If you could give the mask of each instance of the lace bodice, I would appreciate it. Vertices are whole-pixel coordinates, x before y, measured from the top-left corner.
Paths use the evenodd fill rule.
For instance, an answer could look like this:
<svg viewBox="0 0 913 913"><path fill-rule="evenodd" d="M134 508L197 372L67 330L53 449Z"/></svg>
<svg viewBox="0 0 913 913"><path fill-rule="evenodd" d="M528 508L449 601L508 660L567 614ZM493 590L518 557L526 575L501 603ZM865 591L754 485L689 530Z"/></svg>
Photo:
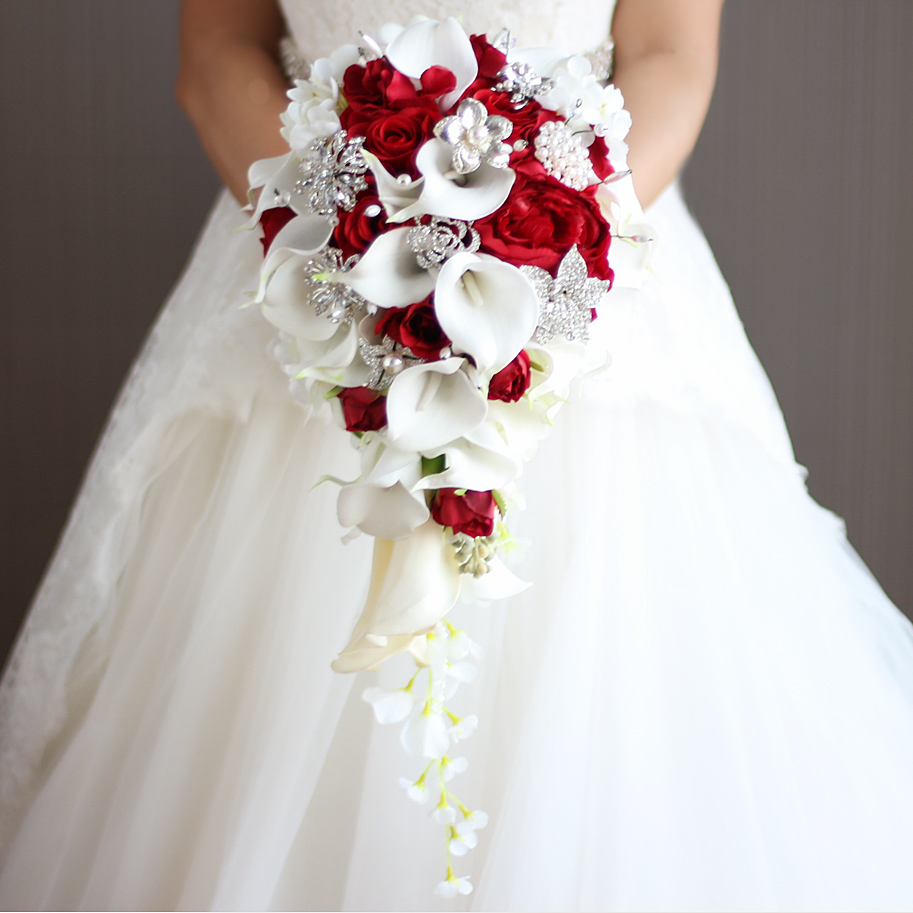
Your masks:
<svg viewBox="0 0 913 913"><path fill-rule="evenodd" d="M476 0L280 0L292 35L304 57L311 60L324 55L339 45L357 40L358 30L367 31L388 22L405 22L416 14L442 19L448 15L459 16L470 32L487 32L508 28L522 46L555 46L573 53L590 51L608 38L616 0Z"/></svg>

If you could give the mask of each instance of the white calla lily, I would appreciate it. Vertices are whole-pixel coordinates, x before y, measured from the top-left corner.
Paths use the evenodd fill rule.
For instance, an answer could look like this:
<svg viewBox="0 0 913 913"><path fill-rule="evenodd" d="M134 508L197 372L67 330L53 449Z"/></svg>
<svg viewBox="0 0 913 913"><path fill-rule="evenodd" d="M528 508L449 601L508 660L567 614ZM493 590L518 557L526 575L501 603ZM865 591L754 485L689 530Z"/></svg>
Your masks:
<svg viewBox="0 0 913 913"><path fill-rule="evenodd" d="M385 487L363 483L357 483L345 486L340 490L337 501L337 515L342 527L357 527L367 534L380 538L396 540L411 536L415 529L428 520L429 512L423 497L412 493L400 481L391 486Z"/></svg>
<svg viewBox="0 0 913 913"><path fill-rule="evenodd" d="M493 424L487 420L460 438L453 441L439 451L426 451L423 455L430 458L444 456L445 468L440 472L422 477L417 487L425 489L450 488L464 488L477 491L486 491L501 488L516 478L521 469L521 465Z"/></svg>
<svg viewBox="0 0 913 913"><path fill-rule="evenodd" d="M468 575L467 584L471 596L479 600L492 601L504 599L522 592L530 587L530 583L521 579L508 569L500 559L496 557L489 562L489 572L477 578Z"/></svg>
<svg viewBox="0 0 913 913"><path fill-rule="evenodd" d="M337 326L335 333L327 340L312 340L304 338L296 338L299 365L296 377L300 379L310 377L335 383L340 383L346 379L357 384L357 378L348 376L347 371L355 358L358 342L357 332L353 325L342 324ZM264 314L269 318L268 310L264 308Z"/></svg>
<svg viewBox="0 0 913 913"><path fill-rule="evenodd" d="M423 176L423 184L420 196L415 202L399 210L390 220L399 222L426 214L466 220L482 218L498 210L506 201L515 180L515 174L510 168L496 168L484 162L470 174L458 175L453 170L453 147L441 139L434 138L427 141L416 155L416 166Z"/></svg>
<svg viewBox="0 0 913 913"><path fill-rule="evenodd" d="M580 372L584 364L588 345L578 341L558 341L554 340L543 346L531 344L526 347L532 361L538 368L532 372L532 382L529 395L533 402L547 394L553 393L559 396L566 396L572 381Z"/></svg>
<svg viewBox="0 0 913 913"><path fill-rule="evenodd" d="M392 445L383 437L377 436L367 444L363 452L361 468L363 473L363 481L377 486L388 487L400 482L411 491L415 490L422 477L421 456L413 451L402 450Z"/></svg>
<svg viewBox="0 0 913 913"><path fill-rule="evenodd" d="M454 552L442 527L429 519L408 537L397 541L380 538L375 542L371 584L365 607L354 629L350 642L333 665L336 671L347 672L375 666L394 653L409 649L415 635L429 631L454 606L460 590L460 573Z"/></svg>
<svg viewBox="0 0 913 913"><path fill-rule="evenodd" d="M493 374L508 365L529 340L537 326L539 306L535 288L519 269L492 257L467 253L452 256L441 269L435 291L435 312L441 327L452 341L454 350L466 352L472 356L481 372Z"/></svg>
<svg viewBox="0 0 913 913"><path fill-rule="evenodd" d="M478 387L462 368L466 363L464 358L450 358L439 361L419 364L405 370L394 379L387 398L388 437L401 450L424 451L441 446L470 431L483 421L487 412L487 402Z"/></svg>
<svg viewBox="0 0 913 913"><path fill-rule="evenodd" d="M423 300L435 289L435 279L433 275L419 266L414 252L407 243L409 229L403 228L386 232L378 236L354 267L348 271L325 276L327 280L341 282L352 288L366 299L379 307L404 307Z"/></svg>
<svg viewBox="0 0 913 913"><path fill-rule="evenodd" d="M534 401L522 400L516 403L507 403L499 401L490 401L488 422L492 424L503 439L510 452L523 460L529 460L534 456L540 442L551 433L550 404L543 398Z"/></svg>
<svg viewBox="0 0 913 913"><path fill-rule="evenodd" d="M333 226L325 217L310 214L293 218L276 234L261 268L258 288L253 303L260 303L264 300L270 278L283 263L295 256L306 257L316 254L326 246L332 233Z"/></svg>
<svg viewBox="0 0 913 913"><path fill-rule="evenodd" d="M442 111L450 108L475 79L478 73L478 64L468 35L456 19L449 17L441 21L416 16L390 43L386 51L386 57L395 69L407 76L417 79L431 66L441 66L451 71L457 80L454 90L442 97L440 103Z"/></svg>
<svg viewBox="0 0 913 913"><path fill-rule="evenodd" d="M270 323L300 340L325 341L335 335L339 328L338 324L316 313L310 299L310 291L303 267L302 257L293 254L277 268L266 288L261 308Z"/></svg>
<svg viewBox="0 0 913 913"><path fill-rule="evenodd" d="M417 202L420 196L424 182L422 178L413 181L409 175L395 176L388 172L381 161L370 152L362 149L361 153L362 157L367 163L375 179L376 189L377 194L385 210L388 221L397 222L405 220L398 217L400 213Z"/></svg>

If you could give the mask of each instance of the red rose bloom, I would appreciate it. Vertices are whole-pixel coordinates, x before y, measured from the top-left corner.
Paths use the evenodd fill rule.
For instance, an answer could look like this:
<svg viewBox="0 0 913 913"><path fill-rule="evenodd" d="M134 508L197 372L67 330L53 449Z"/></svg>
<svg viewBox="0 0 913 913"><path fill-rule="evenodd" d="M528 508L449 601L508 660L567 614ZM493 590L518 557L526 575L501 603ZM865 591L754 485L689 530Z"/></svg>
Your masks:
<svg viewBox="0 0 913 913"><path fill-rule="evenodd" d="M259 220L259 224L263 234L261 241L265 256L277 233L297 214L288 207L274 207L263 212Z"/></svg>
<svg viewBox="0 0 913 913"><path fill-rule="evenodd" d="M382 429L386 424L386 397L381 395L366 387L345 388L337 397L341 403L347 430L351 432L364 432Z"/></svg>
<svg viewBox="0 0 913 913"><path fill-rule="evenodd" d="M610 165L608 147L603 137L596 136L593 142L587 150L593 170L596 175L600 180L604 180L610 175L614 173L614 168Z"/></svg>
<svg viewBox="0 0 913 913"><path fill-rule="evenodd" d="M450 341L439 325L429 297L425 301L413 304L405 308L389 308L375 325L375 333L379 336L389 336L401 345L406 346L418 357L429 360L437 360L443 347L450 345Z"/></svg>
<svg viewBox="0 0 913 913"><path fill-rule="evenodd" d="M395 109L364 108L349 120L347 129L350 136L365 136L365 150L374 154L393 175L407 174L418 179L419 174L415 166L415 156L422 145L433 136L434 126L441 116L433 103L429 105L416 105Z"/></svg>
<svg viewBox="0 0 913 913"><path fill-rule="evenodd" d="M462 495L456 494L457 489L445 488L434 492L430 506L432 518L443 527L452 527L454 534L463 533L472 537L482 537L491 535L494 529L494 520L496 504L492 491L467 491Z"/></svg>
<svg viewBox="0 0 913 913"><path fill-rule="evenodd" d="M512 362L493 376L489 384L488 399L506 402L517 402L529 388L531 378L530 359L528 354L525 350L521 350Z"/></svg>
<svg viewBox="0 0 913 913"><path fill-rule="evenodd" d="M575 191L553 179L535 180L518 174L507 201L496 213L474 222L474 226L479 233L483 251L514 265L535 265L554 275L561 260L575 244L588 266L589 275L608 281L613 277L607 261L610 239L610 230L595 200L595 186L581 192Z"/></svg>
<svg viewBox="0 0 913 913"><path fill-rule="evenodd" d="M339 221L333 232L333 241L342 252L344 258L364 253L377 236L387 229L386 216L373 188L359 196L353 209L349 212L339 209L338 214ZM380 211L373 215L367 214L374 206Z"/></svg>

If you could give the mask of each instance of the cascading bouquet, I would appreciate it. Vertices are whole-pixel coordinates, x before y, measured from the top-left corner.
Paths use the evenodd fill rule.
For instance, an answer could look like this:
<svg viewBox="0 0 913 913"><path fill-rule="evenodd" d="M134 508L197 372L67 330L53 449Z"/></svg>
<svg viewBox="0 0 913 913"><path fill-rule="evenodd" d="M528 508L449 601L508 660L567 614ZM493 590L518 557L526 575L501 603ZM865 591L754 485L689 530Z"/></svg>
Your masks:
<svg viewBox="0 0 913 913"><path fill-rule="evenodd" d="M349 642L332 666L341 673L376 667L394 654L411 651L419 668L403 689L365 691L380 722L403 722L403 745L429 762L419 779L402 781L411 799L437 797L433 817L447 829L447 876L437 889L446 897L472 890L468 878L454 876L450 858L472 848L487 817L458 801L446 783L467 764L447 752L474 728L475 717L456 718L445 706L457 685L475 673L466 659L477 648L444 618L467 583L481 599L505 597L525 587L498 557L510 541L505 520L513 484L566 399L571 380L598 360L586 346L590 324L610 285L638 286L649 240L625 165L628 119L619 91L599 81L585 58L547 49L517 50L506 32L492 38L467 34L456 20L416 19L404 27L391 25L314 63L307 79L296 79L281 129L291 152L251 166L250 183L260 193L251 224L263 226L266 253L255 301L281 333L275 351L299 398L316 405L327 401L361 452L361 477L341 484L337 516L344 527L376 537L369 598Z"/></svg>

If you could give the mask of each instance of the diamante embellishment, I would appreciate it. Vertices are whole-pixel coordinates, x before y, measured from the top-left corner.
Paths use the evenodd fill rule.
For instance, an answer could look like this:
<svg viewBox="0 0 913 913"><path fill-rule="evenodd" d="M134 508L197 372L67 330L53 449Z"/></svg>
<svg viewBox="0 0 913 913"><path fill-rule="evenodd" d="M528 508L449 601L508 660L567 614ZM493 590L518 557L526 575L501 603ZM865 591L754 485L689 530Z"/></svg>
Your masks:
<svg viewBox="0 0 913 913"><path fill-rule="evenodd" d="M368 306L365 299L344 283L323 278L328 273L348 272L358 261L358 256L353 256L343 261L342 252L335 248L327 247L320 256L309 259L304 268L305 279L309 290L310 301L317 316L324 316L333 323L352 323L355 311Z"/></svg>
<svg viewBox="0 0 913 913"><path fill-rule="evenodd" d="M520 108L538 96L546 94L554 88L554 80L538 76L533 68L528 64L517 62L506 65L499 73L500 81L495 87L496 91L507 92L511 93L511 102L516 108Z"/></svg>
<svg viewBox="0 0 913 913"><path fill-rule="evenodd" d="M314 214L334 216L339 208L350 212L354 207L358 193L366 189L368 185L364 175L368 170L368 165L360 153L365 141L363 137L348 139L345 131L340 131L332 136L313 140L299 166L300 177L294 185L294 192L304 198L307 209Z"/></svg>
<svg viewBox="0 0 913 913"><path fill-rule="evenodd" d="M390 336L385 336L379 345L372 344L364 339L358 339L361 358L372 371L371 377L365 385L374 391L380 391L389 387L397 375L405 368L425 362L418 357L407 347L399 345Z"/></svg>
<svg viewBox="0 0 913 913"><path fill-rule="evenodd" d="M586 262L574 245L562 260L554 280L546 270L533 266L523 266L520 271L533 282L539 301L539 320L534 340L540 344L546 344L557 336L563 336L569 340L586 342L589 337L589 326L592 320L592 311L609 288L610 282L588 277Z"/></svg>
<svg viewBox="0 0 913 913"><path fill-rule="evenodd" d="M407 235L407 244L415 252L418 263L424 270L440 266L456 253L477 251L480 246L480 236L470 223L459 220L433 216L428 225L419 225L410 229Z"/></svg>
<svg viewBox="0 0 913 913"><path fill-rule="evenodd" d="M454 147L452 160L453 170L460 175L472 173L484 162L496 168L507 168L511 147L503 142L514 129L510 119L497 115L490 116L483 103L473 98L467 98L461 102L455 115L443 118L434 128L435 135Z"/></svg>
<svg viewBox="0 0 913 913"><path fill-rule="evenodd" d="M534 140L535 156L543 165L548 173L557 180L575 190L581 191L596 180L590 162L588 153L579 136L574 134L565 122L551 121L544 123Z"/></svg>

